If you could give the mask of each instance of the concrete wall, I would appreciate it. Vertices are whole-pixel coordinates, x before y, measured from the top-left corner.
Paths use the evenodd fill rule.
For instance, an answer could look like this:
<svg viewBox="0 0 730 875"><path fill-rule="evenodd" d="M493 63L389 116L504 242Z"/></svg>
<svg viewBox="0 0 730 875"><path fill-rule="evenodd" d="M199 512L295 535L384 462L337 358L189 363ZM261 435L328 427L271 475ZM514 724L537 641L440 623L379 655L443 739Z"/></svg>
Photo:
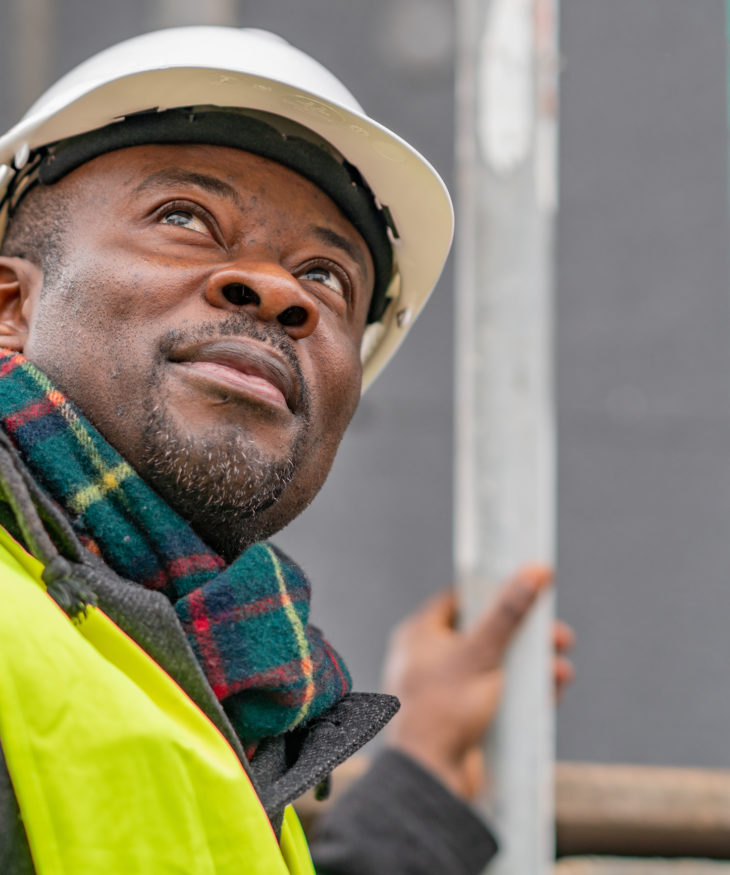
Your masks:
<svg viewBox="0 0 730 875"><path fill-rule="evenodd" d="M559 754L565 758L728 767L730 755L726 728L730 722L730 537L730 314L728 306L724 13L722 0L563 0L563 130L558 262L558 354L560 461L559 609L578 628L578 679L560 711ZM363 401L325 489L309 511L278 539L308 569L315 585L314 616L350 661L359 688L375 686L389 627L416 602L449 581L451 558L452 275L449 269L402 353ZM356 4L324 0L228 0L239 24L273 29L317 56L348 83L373 115L415 143L452 182L452 9L449 0L377 0ZM37 56L44 76L54 77L94 50L150 27L166 7L134 0L122 4L105 0L32 0L55 9L53 44ZM19 59L9 17L0 30L0 122L6 127L20 107ZM197 14L193 4L171 4L182 15ZM7 0L10 8L30 0Z"/></svg>

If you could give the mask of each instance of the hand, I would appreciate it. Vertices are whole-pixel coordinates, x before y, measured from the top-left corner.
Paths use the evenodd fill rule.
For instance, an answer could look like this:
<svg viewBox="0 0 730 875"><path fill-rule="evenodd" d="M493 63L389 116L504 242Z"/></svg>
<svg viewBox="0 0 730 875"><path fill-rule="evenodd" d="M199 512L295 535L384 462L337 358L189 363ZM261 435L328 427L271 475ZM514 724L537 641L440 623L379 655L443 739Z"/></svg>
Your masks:
<svg viewBox="0 0 730 875"><path fill-rule="evenodd" d="M457 608L455 594L450 590L434 596L399 625L393 633L385 667L384 687L401 699L401 707L386 731L387 742L415 759L435 774L456 794L468 799L476 797L484 780L481 740L497 712L502 684L502 663L506 650L522 620L553 577L551 571L543 566L530 566L523 569L503 587L477 623L467 631L455 630ZM555 624L553 642L556 653L553 672L558 697L573 678L573 666L564 654L572 647L574 636L569 626L559 622Z"/></svg>

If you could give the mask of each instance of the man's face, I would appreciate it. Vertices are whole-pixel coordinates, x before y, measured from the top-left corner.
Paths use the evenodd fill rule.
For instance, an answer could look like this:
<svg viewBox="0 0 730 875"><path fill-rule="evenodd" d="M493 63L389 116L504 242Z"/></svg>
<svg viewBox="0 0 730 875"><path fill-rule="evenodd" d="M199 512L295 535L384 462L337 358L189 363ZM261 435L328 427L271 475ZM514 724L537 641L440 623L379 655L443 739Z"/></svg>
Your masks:
<svg viewBox="0 0 730 875"><path fill-rule="evenodd" d="M63 255L56 270L46 267L42 293L31 294L24 309L30 325L24 352L69 395L109 441L172 506L188 518L210 544L231 557L245 543L272 533L302 511L323 484L345 429L357 405L361 385L360 344L373 285L372 259L362 238L323 192L288 168L246 152L211 146L142 146L116 151L87 163L57 184L69 193L71 208Z"/></svg>

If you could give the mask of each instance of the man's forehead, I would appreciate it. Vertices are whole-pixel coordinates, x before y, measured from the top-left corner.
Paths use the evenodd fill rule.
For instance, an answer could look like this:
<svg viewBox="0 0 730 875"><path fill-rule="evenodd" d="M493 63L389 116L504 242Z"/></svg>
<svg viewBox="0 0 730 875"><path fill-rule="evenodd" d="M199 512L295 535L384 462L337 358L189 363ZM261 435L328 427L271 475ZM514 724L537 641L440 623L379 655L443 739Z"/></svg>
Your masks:
<svg viewBox="0 0 730 875"><path fill-rule="evenodd" d="M243 208L243 202L240 197L238 188L215 173L210 171L207 167L198 171L175 166L167 166L159 169L150 169L146 172L143 171L141 181L134 178L129 180L130 184L138 183L133 187L132 193L136 194L152 190L160 190L176 186L193 186L229 200L239 208Z"/></svg>

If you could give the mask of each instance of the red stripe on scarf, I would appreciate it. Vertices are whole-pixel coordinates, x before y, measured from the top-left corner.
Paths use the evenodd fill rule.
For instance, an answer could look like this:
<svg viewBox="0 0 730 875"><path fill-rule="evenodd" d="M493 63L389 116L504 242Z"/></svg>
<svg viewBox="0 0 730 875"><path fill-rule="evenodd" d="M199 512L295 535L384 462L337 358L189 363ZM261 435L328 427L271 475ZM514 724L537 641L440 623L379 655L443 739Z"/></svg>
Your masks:
<svg viewBox="0 0 730 875"><path fill-rule="evenodd" d="M169 562L166 567L167 574L172 578L183 577L200 570L224 570L225 564L221 557L211 554L196 554L180 557Z"/></svg>
<svg viewBox="0 0 730 875"><path fill-rule="evenodd" d="M5 376L9 374L18 367L20 367L25 361L24 357L19 354L15 354L8 359L4 360L0 366L0 377Z"/></svg>
<svg viewBox="0 0 730 875"><path fill-rule="evenodd" d="M302 586L294 589L285 594L278 593L263 597L248 603L234 605L218 611L209 610L207 615L210 622L217 624L225 622L238 622L261 616L282 609L284 602L294 604L308 601L309 595L307 588Z"/></svg>
<svg viewBox="0 0 730 875"><path fill-rule="evenodd" d="M266 689L278 699L284 696L293 696L292 700L286 699L287 703L301 704L304 700L307 689L306 685L292 688L292 684L303 685L305 681L303 667L303 662L310 661L309 657L296 658L288 662L248 675L240 680L227 685L228 695L245 690L259 688ZM272 689L278 686L282 686L282 690Z"/></svg>
<svg viewBox="0 0 730 875"><path fill-rule="evenodd" d="M220 654L212 633L212 626L206 610L204 593L201 589L190 594L188 604L191 620L191 628L195 635L195 642L198 647L207 678L214 692L219 699L230 694L225 674L225 667L221 659Z"/></svg>
<svg viewBox="0 0 730 875"><path fill-rule="evenodd" d="M194 554L194 555L179 557L169 562L164 569L141 581L145 587L157 590L164 588L168 583L173 582L177 579L199 571L218 570L225 568L225 563L221 558L213 554Z"/></svg>
<svg viewBox="0 0 730 875"><path fill-rule="evenodd" d="M49 397L41 401L30 404L16 413L9 416L5 419L5 426L8 432L13 434L21 427L32 421L39 419L51 413L56 409L58 405L55 400Z"/></svg>
<svg viewBox="0 0 730 875"><path fill-rule="evenodd" d="M325 652L337 678L343 695L349 690L349 680L343 672L338 656L329 643L325 638L321 638L322 645Z"/></svg>

